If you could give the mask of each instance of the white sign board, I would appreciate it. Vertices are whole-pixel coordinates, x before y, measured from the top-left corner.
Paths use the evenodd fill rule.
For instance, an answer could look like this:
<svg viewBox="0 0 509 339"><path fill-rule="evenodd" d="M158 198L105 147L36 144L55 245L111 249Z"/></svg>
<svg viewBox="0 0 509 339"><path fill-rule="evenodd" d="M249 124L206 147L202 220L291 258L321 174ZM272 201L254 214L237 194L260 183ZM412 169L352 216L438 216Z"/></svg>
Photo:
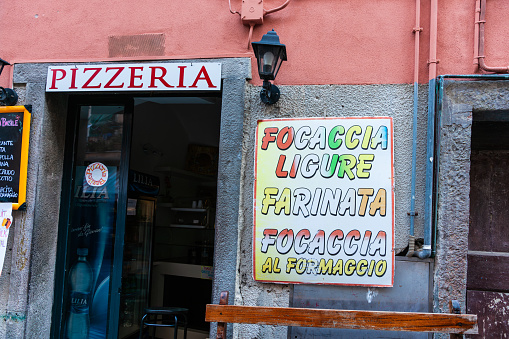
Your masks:
<svg viewBox="0 0 509 339"><path fill-rule="evenodd" d="M0 203L0 276L2 270L6 251L9 232L9 229L13 221L12 216L12 203Z"/></svg>
<svg viewBox="0 0 509 339"><path fill-rule="evenodd" d="M152 63L114 64L106 64L59 66L52 66L48 67L46 87L46 92L76 92L99 91L221 91L221 63Z"/></svg>
<svg viewBox="0 0 509 339"><path fill-rule="evenodd" d="M362 117L358 118L314 118L262 120L258 122L256 138L253 261L254 280L264 282L330 284L392 287L394 272L394 250L393 134L392 117Z"/></svg>

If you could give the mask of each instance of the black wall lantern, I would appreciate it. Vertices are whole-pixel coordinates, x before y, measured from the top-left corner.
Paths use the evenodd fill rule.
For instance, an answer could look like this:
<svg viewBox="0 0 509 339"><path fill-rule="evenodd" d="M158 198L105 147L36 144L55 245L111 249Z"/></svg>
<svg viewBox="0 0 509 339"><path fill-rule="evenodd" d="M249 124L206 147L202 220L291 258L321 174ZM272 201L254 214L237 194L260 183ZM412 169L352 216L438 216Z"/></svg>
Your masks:
<svg viewBox="0 0 509 339"><path fill-rule="evenodd" d="M11 106L15 105L17 103L18 97L17 93L13 90L13 89L0 87L0 105ZM0 58L0 65L1 63L0 72L0 76L2 72L5 65L11 65L8 62Z"/></svg>
<svg viewBox="0 0 509 339"><path fill-rule="evenodd" d="M265 34L259 42L252 42L253 50L257 59L259 77L263 80L263 88L260 95L262 101L267 104L274 104L279 100L280 92L276 85L271 84L269 80L275 80L276 77L282 62L287 60L286 48L285 45L279 42L279 37L276 32L273 30Z"/></svg>

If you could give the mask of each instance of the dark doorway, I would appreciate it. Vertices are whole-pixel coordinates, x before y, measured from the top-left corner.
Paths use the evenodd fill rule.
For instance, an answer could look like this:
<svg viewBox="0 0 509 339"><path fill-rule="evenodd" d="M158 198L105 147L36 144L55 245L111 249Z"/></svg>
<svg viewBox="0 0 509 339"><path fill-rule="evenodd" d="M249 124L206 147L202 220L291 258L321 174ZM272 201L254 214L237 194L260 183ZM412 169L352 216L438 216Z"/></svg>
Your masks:
<svg viewBox="0 0 509 339"><path fill-rule="evenodd" d="M467 312L478 315L479 334L470 336L472 338L501 338L503 334L509 333L509 324L507 316L509 311L509 246L509 124L507 112L475 112L472 128L472 143L470 183L470 215L468 257L467 294Z"/></svg>
<svg viewBox="0 0 509 339"><path fill-rule="evenodd" d="M211 302L217 185L217 179L221 114L221 97L137 97L134 101L130 170L157 178L160 182L160 189L157 195L153 237L151 288L151 306L175 306L189 309L189 323L188 338L206 338L209 334L209 324L204 321L205 305ZM172 329L159 328L156 335L159 338L173 338Z"/></svg>
<svg viewBox="0 0 509 339"><path fill-rule="evenodd" d="M58 267L55 295L53 338L134 338L138 336L140 323L144 308L148 306L175 306L189 308L189 327L188 338L204 338L208 336L208 325L201 317L206 304L211 302L218 165L221 113L221 97L217 96L173 96L87 95L71 97L69 109L69 122L60 221ZM173 337L171 333L157 332L159 338ZM198 285L202 293L195 293Z"/></svg>

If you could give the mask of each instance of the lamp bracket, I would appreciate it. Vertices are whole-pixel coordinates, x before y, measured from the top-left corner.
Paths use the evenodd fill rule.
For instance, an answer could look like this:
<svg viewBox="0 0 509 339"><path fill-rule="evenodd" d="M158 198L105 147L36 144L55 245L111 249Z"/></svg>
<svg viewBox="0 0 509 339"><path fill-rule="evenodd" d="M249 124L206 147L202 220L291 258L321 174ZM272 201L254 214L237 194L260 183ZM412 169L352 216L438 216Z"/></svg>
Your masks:
<svg viewBox="0 0 509 339"><path fill-rule="evenodd" d="M12 106L16 104L18 100L18 96L16 92L13 89L0 87L0 104L3 105L8 106Z"/></svg>
<svg viewBox="0 0 509 339"><path fill-rule="evenodd" d="M278 101L280 97L280 92L277 86L274 85L269 82L270 81L264 80L263 85L263 87L260 93L260 97L262 101L266 104L272 105Z"/></svg>

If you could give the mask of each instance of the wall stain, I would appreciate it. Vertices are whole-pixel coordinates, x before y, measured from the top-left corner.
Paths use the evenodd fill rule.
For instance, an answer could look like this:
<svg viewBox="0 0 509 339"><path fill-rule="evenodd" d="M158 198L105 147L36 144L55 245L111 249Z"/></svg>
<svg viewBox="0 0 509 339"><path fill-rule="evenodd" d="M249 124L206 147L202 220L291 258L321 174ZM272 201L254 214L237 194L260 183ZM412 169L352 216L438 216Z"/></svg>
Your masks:
<svg viewBox="0 0 509 339"><path fill-rule="evenodd" d="M26 315L21 313L15 312L7 312L6 314L2 314L0 315L0 319L2 319L5 321L11 320L12 321L16 322L21 321L25 321L26 319Z"/></svg>
<svg viewBox="0 0 509 339"><path fill-rule="evenodd" d="M28 262L27 252L27 248L25 244L26 240L25 234L26 214L26 212L22 212L22 217L20 223L20 233L21 235L19 243L17 247L16 258L16 265L19 271L22 271L26 266Z"/></svg>

